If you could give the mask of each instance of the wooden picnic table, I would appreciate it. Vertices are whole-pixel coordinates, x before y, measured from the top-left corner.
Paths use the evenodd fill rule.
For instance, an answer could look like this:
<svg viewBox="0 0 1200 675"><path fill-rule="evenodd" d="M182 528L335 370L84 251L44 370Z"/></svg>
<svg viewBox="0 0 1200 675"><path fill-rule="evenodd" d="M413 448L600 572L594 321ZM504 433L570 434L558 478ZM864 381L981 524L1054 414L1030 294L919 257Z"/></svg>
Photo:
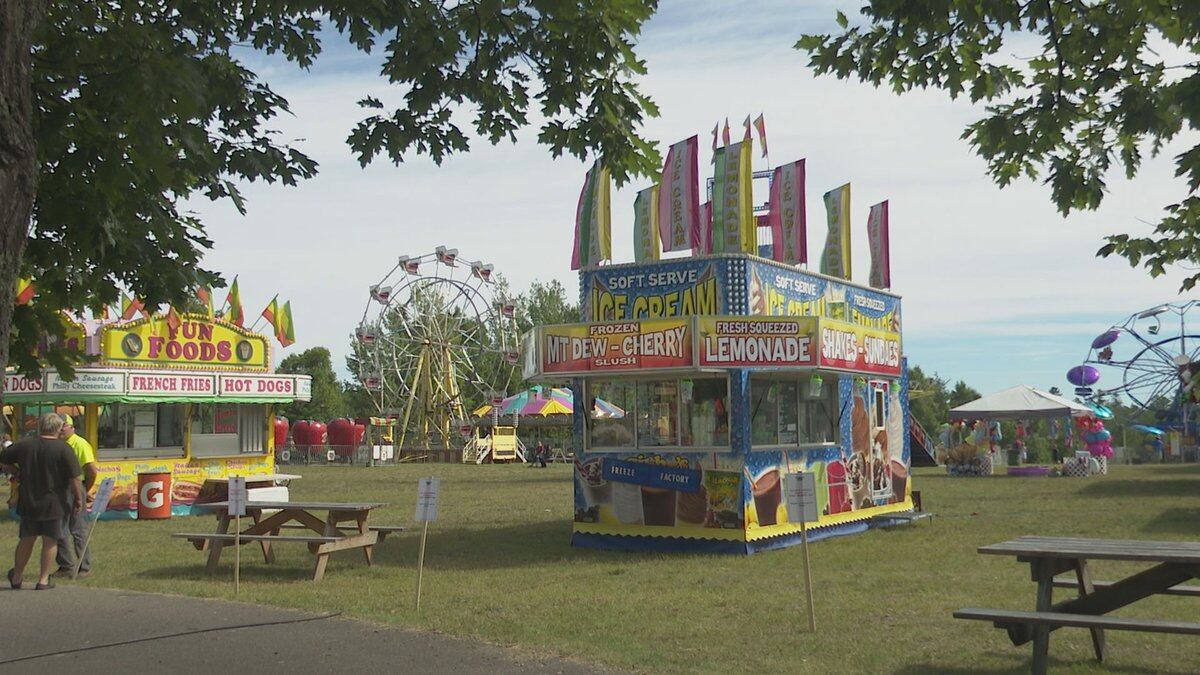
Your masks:
<svg viewBox="0 0 1200 675"><path fill-rule="evenodd" d="M272 544L295 542L308 544L309 551L316 556L313 580L318 581L323 577L330 553L343 550L362 549L368 566L373 564L374 545L389 533L404 530L397 526L372 526L368 524L369 514L376 509L387 505L383 503L293 502L247 501L245 514L253 523L239 534L242 544L257 542L261 546L265 562L274 563ZM204 504L202 508L215 510L218 521L217 533L175 533L174 537L188 539L199 550L209 549L207 572L215 572L223 547L234 545L238 536L228 530L236 518L228 513L228 501ZM308 530L315 534L295 536L279 534L281 529ZM263 512L273 512L265 517Z"/></svg>
<svg viewBox="0 0 1200 675"><path fill-rule="evenodd" d="M1090 630L1096 659L1105 659L1105 629L1200 635L1200 623L1104 616L1144 598L1156 595L1179 595L1200 597L1200 587L1182 584L1200 577L1200 542L1117 540L1038 536L1024 536L1012 540L978 548L980 554L1014 556L1018 561L1030 563L1031 577L1036 584L1036 611L1028 612L971 608L954 612L956 618L989 620L1006 631L1015 646L1033 641L1033 672L1046 673L1050 632L1062 626L1086 627ZM1109 560L1152 563L1151 567L1113 582L1092 580L1088 560ZM1054 587L1075 588L1077 597L1053 603ZM1055 577L1063 573L1073 573L1074 579Z"/></svg>

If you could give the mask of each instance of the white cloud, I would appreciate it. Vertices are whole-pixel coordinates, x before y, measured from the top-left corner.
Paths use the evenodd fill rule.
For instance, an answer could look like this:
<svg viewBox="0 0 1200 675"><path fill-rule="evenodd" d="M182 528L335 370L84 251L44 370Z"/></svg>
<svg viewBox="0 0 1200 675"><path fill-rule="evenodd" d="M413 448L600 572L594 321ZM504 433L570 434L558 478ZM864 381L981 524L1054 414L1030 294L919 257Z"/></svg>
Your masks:
<svg viewBox="0 0 1200 675"><path fill-rule="evenodd" d="M807 157L810 252L823 243L821 193L848 180L852 182L856 278L864 278L868 264L863 233L868 205L890 198L892 221L892 267L897 292L902 293L909 344L996 332L1012 336L1051 336L1037 325L1064 315L1103 317L1077 327L1085 333L1147 306L1176 297L1179 274L1153 280L1121 261L1094 258L1105 234L1146 229L1137 219L1153 220L1184 192L1167 158L1149 161L1134 183L1114 178L1112 192L1100 210L1063 219L1051 206L1046 187L1028 182L997 190L959 135L980 111L937 92L917 92L899 97L885 89L813 76L792 46L802 33L832 28L833 4L774 3L752 10L719 2L667 2L644 32L640 52L650 67L643 89L659 103L663 116L649 123L645 133L665 145L695 133L707 149L713 123L728 116L737 135L746 113L765 113L772 163ZM278 122L285 137L304 138L300 146L322 164L320 176L296 188L248 185L249 215L242 219L231 207L195 202L217 244L206 262L227 274L239 273L249 312L276 292L293 301L299 340L292 350L325 344L334 352L337 367L366 302L367 287L390 269L399 254L429 252L439 243L458 247L465 258L486 258L519 289L534 279L559 278L570 290L577 287L569 266L574 210L585 166L574 159L552 159L527 130L518 145L478 143L470 154L450 158L440 168L420 157L395 168L383 161L361 170L344 141L362 112L354 102L364 94L384 90L372 67L348 69L343 59L301 75L279 69L271 83L290 100L295 116ZM614 252L619 262L629 260L633 195L647 180L614 192ZM995 359L979 378L997 382L1022 379L1021 367ZM938 350L909 351L914 361L952 377ZM1054 333L1070 332L1065 325L1048 323Z"/></svg>

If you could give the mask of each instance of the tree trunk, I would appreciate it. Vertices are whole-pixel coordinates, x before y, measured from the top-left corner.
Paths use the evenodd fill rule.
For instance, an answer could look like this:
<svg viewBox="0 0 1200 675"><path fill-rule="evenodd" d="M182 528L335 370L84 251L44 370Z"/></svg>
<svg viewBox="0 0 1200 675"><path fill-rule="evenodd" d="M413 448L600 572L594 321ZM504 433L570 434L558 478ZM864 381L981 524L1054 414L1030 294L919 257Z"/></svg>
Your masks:
<svg viewBox="0 0 1200 675"><path fill-rule="evenodd" d="M38 23L45 15L47 4L45 0L0 0L0 366L7 365L15 287L20 269L20 263L27 240L36 190L38 170L32 119L31 50L34 31ZM0 387L0 411L3 411L3 387Z"/></svg>

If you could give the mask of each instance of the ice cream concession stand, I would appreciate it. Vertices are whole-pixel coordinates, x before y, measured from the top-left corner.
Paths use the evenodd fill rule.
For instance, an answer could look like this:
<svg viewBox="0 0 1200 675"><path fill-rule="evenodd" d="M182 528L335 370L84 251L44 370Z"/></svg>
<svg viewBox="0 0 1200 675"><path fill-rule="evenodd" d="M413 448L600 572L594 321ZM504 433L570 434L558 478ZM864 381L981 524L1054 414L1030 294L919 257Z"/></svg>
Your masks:
<svg viewBox="0 0 1200 675"><path fill-rule="evenodd" d="M739 253L587 268L580 271L582 323L539 327L524 337L524 369L527 379L568 381L583 400L603 399L625 411L623 416L598 416L591 405L575 406L574 545L615 549L749 553L799 542L801 525L789 522L781 488L787 473L815 473L820 519L809 527L810 539L864 530L872 517L912 509L907 384L901 341L900 297L753 255Z"/></svg>
<svg viewBox="0 0 1200 675"><path fill-rule="evenodd" d="M99 479L112 476L116 483L106 517L135 517L139 503L138 474L167 474L170 500L155 496L156 503L169 503L174 515L189 514L197 501L204 501L206 492L220 488L229 476L267 477L274 473L274 406L311 398L311 382L309 376L271 373L270 339L224 320L196 314L185 314L169 319L157 316L121 323L88 322L70 325L69 330L94 360L76 369L72 379L50 369L30 379L9 370L4 377L5 403L14 407L14 419L28 421L39 412L67 408L81 413L74 416L77 431L96 448Z"/></svg>

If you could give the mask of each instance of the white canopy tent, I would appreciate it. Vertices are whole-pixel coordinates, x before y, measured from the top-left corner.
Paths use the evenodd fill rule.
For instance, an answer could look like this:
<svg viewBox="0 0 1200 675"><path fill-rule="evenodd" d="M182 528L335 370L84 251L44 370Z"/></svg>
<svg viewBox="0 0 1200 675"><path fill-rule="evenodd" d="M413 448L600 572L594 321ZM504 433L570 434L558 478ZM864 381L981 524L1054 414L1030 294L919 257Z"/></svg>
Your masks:
<svg viewBox="0 0 1200 675"><path fill-rule="evenodd" d="M959 420L1036 419L1089 416L1095 413L1087 406L1044 391L1039 390L1027 385L1017 385L954 408L949 411L950 420Z"/></svg>

